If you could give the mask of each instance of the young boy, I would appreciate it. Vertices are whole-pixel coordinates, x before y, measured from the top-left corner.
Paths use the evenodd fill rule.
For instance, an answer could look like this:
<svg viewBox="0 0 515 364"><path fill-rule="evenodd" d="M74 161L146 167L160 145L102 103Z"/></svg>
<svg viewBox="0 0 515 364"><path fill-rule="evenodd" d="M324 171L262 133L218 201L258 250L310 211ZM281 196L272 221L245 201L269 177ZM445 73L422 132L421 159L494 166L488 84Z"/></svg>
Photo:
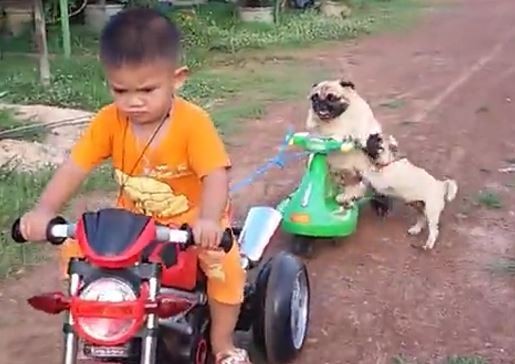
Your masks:
<svg viewBox="0 0 515 364"><path fill-rule="evenodd" d="M100 57L114 101L99 111L84 134L72 149L70 157L55 173L33 210L24 215L21 220L21 231L28 240L37 241L44 240L47 223L54 217L79 187L91 170L104 160L111 159L120 188L117 205L135 212L150 215L163 224L178 225L185 223L192 224L195 239L200 248L200 263L208 278L208 299L212 318L211 341L217 364L250 364L247 352L234 347L232 336L237 320L243 296L245 273L240 265L238 248L236 243L231 251L219 259L218 270L209 269L209 252L218 247L227 218L228 178L229 158L213 124L205 111L177 96L176 91L186 80L187 68L179 67L180 51L180 35L178 29L165 17L153 10L135 8L120 13L111 19L103 31L100 42Z"/></svg>

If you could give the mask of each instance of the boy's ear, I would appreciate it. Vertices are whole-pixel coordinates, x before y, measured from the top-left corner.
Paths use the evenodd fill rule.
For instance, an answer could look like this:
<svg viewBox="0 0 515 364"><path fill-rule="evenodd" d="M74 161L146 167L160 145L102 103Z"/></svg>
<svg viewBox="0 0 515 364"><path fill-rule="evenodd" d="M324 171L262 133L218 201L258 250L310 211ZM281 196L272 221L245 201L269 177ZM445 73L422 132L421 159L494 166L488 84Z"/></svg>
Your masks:
<svg viewBox="0 0 515 364"><path fill-rule="evenodd" d="M176 70L174 74L174 86L175 90L178 90L183 86L187 79L189 74L189 70L187 66L184 66L177 69Z"/></svg>

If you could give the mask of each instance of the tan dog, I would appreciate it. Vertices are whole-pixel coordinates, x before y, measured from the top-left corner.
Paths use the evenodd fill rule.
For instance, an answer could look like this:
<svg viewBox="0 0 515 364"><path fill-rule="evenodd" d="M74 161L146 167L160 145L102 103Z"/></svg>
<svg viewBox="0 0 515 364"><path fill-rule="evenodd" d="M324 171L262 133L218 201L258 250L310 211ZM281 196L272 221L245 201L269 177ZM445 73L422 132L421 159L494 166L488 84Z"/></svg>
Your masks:
<svg viewBox="0 0 515 364"><path fill-rule="evenodd" d="M381 135L377 134L369 139L367 151L377 167L376 171L372 168L361 173L364 181L381 194L400 199L419 210L416 224L410 227L408 231L410 235L418 235L427 223L429 234L423 249L433 249L439 233L439 220L446 203L451 201L456 197L458 189L457 182L451 179L437 180L425 170L409 162L407 158L399 157L398 142L391 135L385 141Z"/></svg>
<svg viewBox="0 0 515 364"><path fill-rule="evenodd" d="M380 133L382 129L368 104L356 91L353 82L339 80L327 80L314 85L309 95L311 104L306 123L306 127L309 132L325 137L331 137L339 140L350 137L364 148L370 135ZM339 184L345 186L345 192L336 197L337 202L345 206L364 196L367 189L366 185L362 183L358 172L367 170L372 164L362 149L356 149L346 153L339 154L335 153L328 155L328 161L333 179Z"/></svg>

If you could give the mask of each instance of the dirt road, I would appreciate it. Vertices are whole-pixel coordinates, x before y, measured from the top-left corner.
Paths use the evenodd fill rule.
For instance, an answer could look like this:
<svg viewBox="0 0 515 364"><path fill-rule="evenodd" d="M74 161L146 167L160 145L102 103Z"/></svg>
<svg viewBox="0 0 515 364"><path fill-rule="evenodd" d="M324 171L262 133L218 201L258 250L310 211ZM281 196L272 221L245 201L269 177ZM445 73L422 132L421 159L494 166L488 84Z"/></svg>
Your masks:
<svg viewBox="0 0 515 364"><path fill-rule="evenodd" d="M314 64L321 61L333 67L335 77L344 74L355 82L360 93L370 100L385 129L394 134L411 159L440 177L447 175L457 179L460 186L458 198L444 213L440 238L433 252L423 252L412 248L409 244L425 237L407 237L406 231L414 218L406 207L396 206L392 215L382 221L367 210L361 219L357 234L350 238L340 247L321 247L316 258L308 263L313 285L312 325L308 344L298 363L308 364L317 363L382 364L401 354L410 363L440 363L450 354L478 354L493 364L515 363L515 277L492 273L487 267L505 257L514 256L515 220L514 175L499 173L499 169L515 158L515 65L515 7L512 0L464 0L451 5L433 7L411 32L375 36L322 51L310 51ZM58 319L31 312L23 300L34 291L55 288L56 266L50 264L15 282L8 282L0 287L0 364L57 363L60 340ZM285 120L297 120L301 129L307 105L302 101L297 104L274 105L264 120L253 122L232 149L236 166L235 177L243 176L271 154L287 127ZM294 165L281 172L273 171L263 180L234 198L241 214L252 203L274 203L291 190L300 171L300 165ZM473 204L479 191L486 188L496 192L504 206L496 211Z"/></svg>

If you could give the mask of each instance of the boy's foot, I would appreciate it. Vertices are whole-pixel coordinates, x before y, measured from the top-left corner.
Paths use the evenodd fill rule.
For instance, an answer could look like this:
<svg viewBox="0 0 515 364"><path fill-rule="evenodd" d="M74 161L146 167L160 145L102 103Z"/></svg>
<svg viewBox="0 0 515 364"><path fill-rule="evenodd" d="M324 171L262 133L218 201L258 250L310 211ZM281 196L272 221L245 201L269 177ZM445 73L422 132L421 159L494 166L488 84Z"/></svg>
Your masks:
<svg viewBox="0 0 515 364"><path fill-rule="evenodd" d="M217 354L215 360L215 364L252 364L248 354L245 350L236 348L234 349L225 351Z"/></svg>

